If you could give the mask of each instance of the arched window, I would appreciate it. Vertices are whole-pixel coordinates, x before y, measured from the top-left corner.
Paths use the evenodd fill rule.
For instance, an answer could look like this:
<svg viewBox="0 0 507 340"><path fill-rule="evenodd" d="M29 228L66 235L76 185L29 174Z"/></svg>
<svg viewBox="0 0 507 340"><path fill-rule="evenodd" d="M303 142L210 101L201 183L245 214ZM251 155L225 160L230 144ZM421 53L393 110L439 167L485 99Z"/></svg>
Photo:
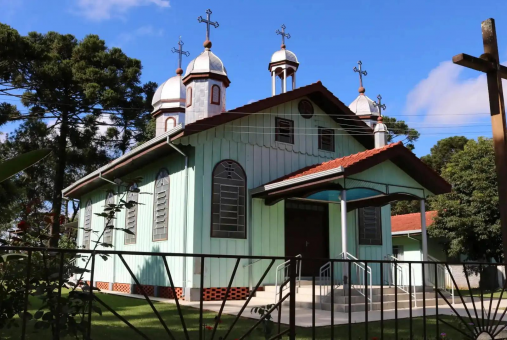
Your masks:
<svg viewBox="0 0 507 340"><path fill-rule="evenodd" d="M126 198L127 204L134 202L134 203L131 207L127 209L126 214L126 229L134 234L125 233L125 244L135 244L136 242L137 227L138 197L138 187L135 182L130 188Z"/></svg>
<svg viewBox="0 0 507 340"><path fill-rule="evenodd" d="M175 127L176 125L176 121L174 117L168 117L165 122L165 130L166 132L171 129Z"/></svg>
<svg viewBox="0 0 507 340"><path fill-rule="evenodd" d="M212 206L211 229L211 237L234 238L246 238L246 176L244 170L237 162L230 160L224 160L217 164L213 170L212 185Z"/></svg>
<svg viewBox="0 0 507 340"><path fill-rule="evenodd" d="M211 104L215 104L220 105L220 88L218 85L214 85L212 86L211 97Z"/></svg>
<svg viewBox="0 0 507 340"><path fill-rule="evenodd" d="M190 107L192 104L192 87L187 87L186 92L186 107Z"/></svg>
<svg viewBox="0 0 507 340"><path fill-rule="evenodd" d="M84 218L84 229L83 234L82 245L84 249L89 249L90 247L91 230L92 226L91 227L92 217L92 201L88 200L85 207Z"/></svg>
<svg viewBox="0 0 507 340"><path fill-rule="evenodd" d="M114 219L108 220L108 218L105 218L105 229L103 238L103 242L108 244L112 244L113 238ZM108 191L106 195L105 206L109 207L110 203L114 205L115 202L114 198L114 194L112 191Z"/></svg>
<svg viewBox="0 0 507 340"><path fill-rule="evenodd" d="M161 169L156 176L154 198L154 212L153 235L153 241L167 240L168 236L168 219L169 197L169 172L165 169Z"/></svg>

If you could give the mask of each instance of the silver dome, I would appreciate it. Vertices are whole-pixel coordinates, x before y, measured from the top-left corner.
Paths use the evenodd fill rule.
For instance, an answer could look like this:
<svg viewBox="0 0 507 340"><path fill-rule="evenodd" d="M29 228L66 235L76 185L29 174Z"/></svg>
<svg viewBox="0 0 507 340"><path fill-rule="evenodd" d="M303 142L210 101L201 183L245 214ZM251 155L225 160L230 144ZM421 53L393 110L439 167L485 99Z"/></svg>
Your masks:
<svg viewBox="0 0 507 340"><path fill-rule="evenodd" d="M374 101L369 98L365 95L361 94L349 105L349 109L357 115L361 116L364 115L374 115L378 116L379 112L378 107L375 106Z"/></svg>
<svg viewBox="0 0 507 340"><path fill-rule="evenodd" d="M213 73L225 76L227 76L227 72L224 66L222 61L213 53L208 48L200 54L200 55L190 62L187 67L184 78L185 77L191 74L198 73Z"/></svg>
<svg viewBox="0 0 507 340"><path fill-rule="evenodd" d="M153 96L152 105L154 108L154 112L160 109L165 108L176 108L180 107L184 109L186 96L185 86L182 82L182 78L181 75L175 75L160 85Z"/></svg>
<svg viewBox="0 0 507 340"><path fill-rule="evenodd" d="M286 49L280 49L273 54L271 58L271 63L273 63L283 61L289 61L293 62L298 63L298 61L296 55L292 52Z"/></svg>

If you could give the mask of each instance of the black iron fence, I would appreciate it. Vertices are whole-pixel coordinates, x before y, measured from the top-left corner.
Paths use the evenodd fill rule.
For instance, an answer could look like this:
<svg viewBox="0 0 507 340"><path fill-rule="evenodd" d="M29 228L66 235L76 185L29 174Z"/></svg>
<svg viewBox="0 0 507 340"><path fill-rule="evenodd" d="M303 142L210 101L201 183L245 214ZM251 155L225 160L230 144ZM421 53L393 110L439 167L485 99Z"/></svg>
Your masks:
<svg viewBox="0 0 507 340"><path fill-rule="evenodd" d="M434 261L400 261L390 257L383 260L315 259L300 257L279 257L147 252L74 250L15 247L2 247L0 265L0 339L62 339L67 338L88 339L218 339L507 339L507 324L504 320L507 309L505 265L492 263L450 263ZM120 278L114 273L100 273L101 277L108 277L110 281L97 281L98 262L115 261L125 275ZM148 268L148 274L139 272L139 261L134 268L129 261L137 257L154 261ZM155 275L163 275L168 286L157 286ZM224 263L219 272L211 271L213 261ZM189 279L183 281L182 267L190 272ZM173 264L188 260L188 267ZM221 281L211 280L212 275L221 275ZM225 282L221 287L212 286L212 282Z"/></svg>

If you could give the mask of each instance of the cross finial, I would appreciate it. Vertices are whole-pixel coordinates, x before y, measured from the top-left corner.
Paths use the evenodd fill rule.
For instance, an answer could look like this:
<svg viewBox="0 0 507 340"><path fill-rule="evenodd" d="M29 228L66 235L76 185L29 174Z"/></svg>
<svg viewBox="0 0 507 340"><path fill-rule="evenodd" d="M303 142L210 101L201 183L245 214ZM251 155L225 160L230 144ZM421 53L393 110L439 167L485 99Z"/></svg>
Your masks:
<svg viewBox="0 0 507 340"><path fill-rule="evenodd" d="M276 34L282 36L282 43L281 48L284 49L285 47L285 38L290 39L291 37L292 36L288 33L285 33L285 29L286 27L283 23L281 27L282 30L276 30Z"/></svg>
<svg viewBox="0 0 507 340"><path fill-rule="evenodd" d="M212 12L209 8L206 12L207 16L204 20L201 15L198 18L199 23L203 23L202 22L206 23L206 40L204 44L205 49L206 48L211 48L210 35L210 25L216 28L220 27L218 22L212 22L210 18Z"/></svg>
<svg viewBox="0 0 507 340"><path fill-rule="evenodd" d="M378 107L379 111L379 116L382 117L382 110L386 110L386 105L381 103L382 98L380 94L377 96L378 102L373 102L375 107Z"/></svg>
<svg viewBox="0 0 507 340"><path fill-rule="evenodd" d="M179 38L179 43L178 41L179 48L177 49L173 47L171 51L174 53L178 53L178 68L176 71L177 74L182 74L183 72L182 68L181 67L182 59L182 55L184 55L188 57L190 55L188 51L183 51L182 49L182 45L183 47L184 43L181 39L181 35Z"/></svg>
<svg viewBox="0 0 507 340"><path fill-rule="evenodd" d="M354 72L358 72L359 74L360 86L359 91L360 93L364 93L365 91L364 86L363 88L362 75L367 76L367 72L365 69L363 72L362 67L362 63L361 61L357 61L359 62L357 63L359 67L354 67L353 70Z"/></svg>

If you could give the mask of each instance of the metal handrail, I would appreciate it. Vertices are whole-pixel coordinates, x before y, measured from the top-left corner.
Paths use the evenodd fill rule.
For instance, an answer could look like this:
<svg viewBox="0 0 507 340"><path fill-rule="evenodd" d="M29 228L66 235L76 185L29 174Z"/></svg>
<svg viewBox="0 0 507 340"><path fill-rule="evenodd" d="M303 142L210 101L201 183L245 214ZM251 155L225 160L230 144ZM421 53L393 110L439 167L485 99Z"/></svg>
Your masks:
<svg viewBox="0 0 507 340"><path fill-rule="evenodd" d="M368 295L367 298L369 302L371 312L373 309L373 300L372 277L372 272L371 267L360 261L355 257L347 252L339 254L343 259L354 260L349 263L355 266L357 279L358 284L353 284L351 279L349 277L349 283L353 289L354 289L358 292L363 296ZM368 282L369 280L369 295L366 290L365 274L364 276L365 270Z"/></svg>
<svg viewBox="0 0 507 340"><path fill-rule="evenodd" d="M287 260L281 264L276 267L275 272L276 273L275 278L275 304L277 300L279 292L278 293L279 272L283 270L283 278L282 283L288 276L288 272L287 272L290 267L290 261L292 260ZM298 263L296 267L296 276L297 286L300 287L301 281L301 274L302 262L301 260L297 260ZM302 258L302 254L299 254L294 257L298 258Z"/></svg>
<svg viewBox="0 0 507 340"><path fill-rule="evenodd" d="M416 286L414 283L412 286L413 290L411 293L410 289L411 281L415 279L415 274L414 267L410 266L410 275L408 274L409 266L398 263L399 259L394 256L389 254L383 258L393 262L389 263L391 268L388 271L388 283L390 287L393 282L395 283L395 288L398 288L408 294L412 295L414 299L414 306L417 307L417 301ZM398 272L397 277L397 282L394 282L394 269ZM405 283L407 275L408 277L408 283Z"/></svg>
<svg viewBox="0 0 507 340"><path fill-rule="evenodd" d="M451 295L453 305L455 302L454 286L451 281L452 273L452 268L448 268L442 264L434 263L437 267L437 275L441 280L443 277L443 280L439 281L438 278L433 278L435 272L429 271L430 274L427 280L437 288L447 292ZM439 260L429 255L427 255L428 261L435 262L439 262ZM450 289L448 288L450 285Z"/></svg>

